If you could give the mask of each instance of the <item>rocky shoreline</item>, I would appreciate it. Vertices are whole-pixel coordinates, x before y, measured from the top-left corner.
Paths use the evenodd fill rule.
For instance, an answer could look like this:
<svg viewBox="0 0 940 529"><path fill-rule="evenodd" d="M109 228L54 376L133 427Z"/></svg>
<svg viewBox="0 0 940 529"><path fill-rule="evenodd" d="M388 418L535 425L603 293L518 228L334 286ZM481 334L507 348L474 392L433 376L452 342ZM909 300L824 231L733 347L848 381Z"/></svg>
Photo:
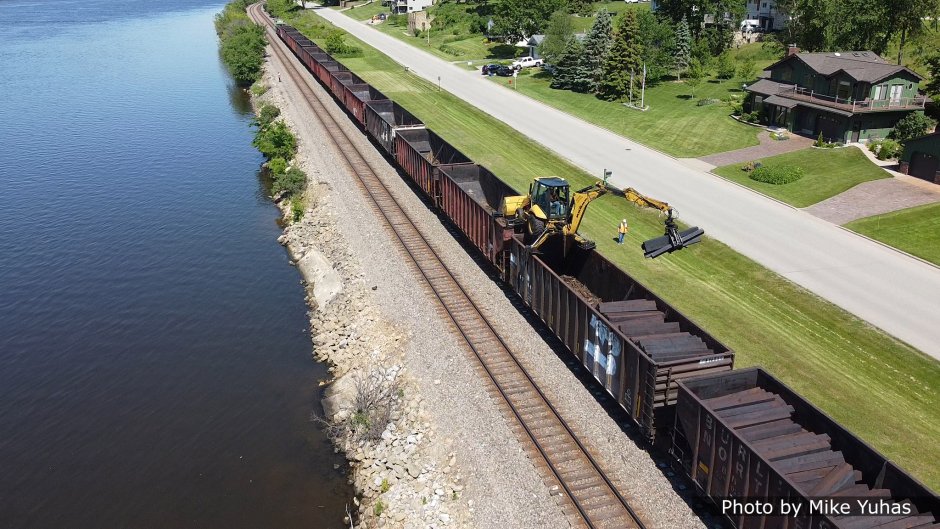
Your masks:
<svg viewBox="0 0 940 529"><path fill-rule="evenodd" d="M287 224L279 240L302 275L308 305L314 358L328 364L333 379L324 387L322 425L330 433L337 451L345 454L350 465L348 476L358 495L350 500L356 508L350 527L469 527L466 521L472 510L472 501L460 501L463 488L455 454L427 449L435 442L435 432L424 411L424 401L402 362L403 344L407 338L405 330L386 320L375 306L369 292L378 288L367 285L357 264L336 228L335 217L322 205L329 200L330 185L315 179L317 172L301 147L296 161L310 177L304 197L305 209L302 220L291 222L290 201L275 199ZM267 93L259 97L251 96L256 111L262 103L279 104ZM375 395L387 397L380 402L361 402ZM270 86L277 80L266 74L263 82ZM386 424L373 424L379 418Z"/></svg>

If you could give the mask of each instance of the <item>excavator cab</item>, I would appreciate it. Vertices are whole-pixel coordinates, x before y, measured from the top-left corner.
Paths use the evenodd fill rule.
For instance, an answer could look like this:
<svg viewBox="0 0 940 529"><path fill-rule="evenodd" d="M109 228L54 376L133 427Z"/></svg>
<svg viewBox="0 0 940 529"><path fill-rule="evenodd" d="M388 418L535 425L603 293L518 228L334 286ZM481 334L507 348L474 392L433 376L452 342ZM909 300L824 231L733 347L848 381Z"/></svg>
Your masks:
<svg viewBox="0 0 940 529"><path fill-rule="evenodd" d="M530 185L529 194L532 213L543 221L562 221L567 219L569 207L569 197L570 187L566 180L558 177L536 178Z"/></svg>

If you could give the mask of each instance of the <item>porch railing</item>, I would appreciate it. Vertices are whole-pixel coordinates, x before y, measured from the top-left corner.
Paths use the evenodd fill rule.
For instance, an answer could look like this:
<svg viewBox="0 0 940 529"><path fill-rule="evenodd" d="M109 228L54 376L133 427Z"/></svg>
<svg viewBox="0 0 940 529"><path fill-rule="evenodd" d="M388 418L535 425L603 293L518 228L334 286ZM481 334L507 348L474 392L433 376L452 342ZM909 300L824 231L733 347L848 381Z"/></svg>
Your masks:
<svg viewBox="0 0 940 529"><path fill-rule="evenodd" d="M880 99L876 100L868 99L860 101L849 98L844 98L816 93L809 89L793 85L794 86L781 86L776 94L794 99L803 100L851 112L861 112L898 109L908 109L925 108L927 98L925 96L905 97L890 99Z"/></svg>

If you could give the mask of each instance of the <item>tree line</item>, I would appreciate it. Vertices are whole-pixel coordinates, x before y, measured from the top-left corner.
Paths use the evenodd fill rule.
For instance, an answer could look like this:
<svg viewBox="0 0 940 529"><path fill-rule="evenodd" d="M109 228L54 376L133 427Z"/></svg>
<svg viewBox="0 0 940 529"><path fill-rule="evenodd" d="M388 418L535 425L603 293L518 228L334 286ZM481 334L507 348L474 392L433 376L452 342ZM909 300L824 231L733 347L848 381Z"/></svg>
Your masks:
<svg viewBox="0 0 940 529"><path fill-rule="evenodd" d="M260 78L261 74L265 47L267 43L263 28L253 23L249 18L246 11L248 6L251 2L247 0L232 0L215 18L215 28L220 40L220 54L223 61L237 83L247 85Z"/></svg>

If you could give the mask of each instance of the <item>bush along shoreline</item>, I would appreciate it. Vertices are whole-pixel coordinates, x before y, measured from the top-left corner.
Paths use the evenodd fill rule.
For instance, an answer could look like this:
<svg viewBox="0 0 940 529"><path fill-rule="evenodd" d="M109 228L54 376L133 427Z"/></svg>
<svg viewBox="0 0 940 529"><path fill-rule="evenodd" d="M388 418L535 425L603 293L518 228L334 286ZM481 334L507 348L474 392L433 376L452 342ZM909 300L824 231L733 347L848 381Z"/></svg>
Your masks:
<svg viewBox="0 0 940 529"><path fill-rule="evenodd" d="M297 149L297 139L280 116L280 109L274 105L260 102L259 98L268 90L262 82L264 55L267 41L262 27L253 23L247 15L247 9L252 0L232 0L215 17L215 28L220 40L220 56L238 84L244 86L250 85L249 91L255 111L255 117L251 124L257 129L252 143L266 158L264 165L272 180L270 194L275 203L281 206L285 216L293 223L302 219L305 207L303 196L307 179L306 174L293 162ZM283 202L290 198L289 207Z"/></svg>
<svg viewBox="0 0 940 529"><path fill-rule="evenodd" d="M250 0L234 0L225 6L221 12L217 14L214 21L216 32L219 37L220 56L238 85L247 86L261 78L265 47L267 43L263 28L253 23L247 15L247 8L250 4Z"/></svg>
<svg viewBox="0 0 940 529"><path fill-rule="evenodd" d="M270 192L274 202L279 204L290 198L289 210L285 213L293 223L302 219L305 207L303 196L308 176L297 166L294 159L297 151L297 139L280 116L280 110L277 106L263 102L257 109L255 118L252 123L256 128L255 138L252 143L267 159L264 165L269 172L272 180ZM253 86L252 93L264 93L264 89L254 89L257 84Z"/></svg>

